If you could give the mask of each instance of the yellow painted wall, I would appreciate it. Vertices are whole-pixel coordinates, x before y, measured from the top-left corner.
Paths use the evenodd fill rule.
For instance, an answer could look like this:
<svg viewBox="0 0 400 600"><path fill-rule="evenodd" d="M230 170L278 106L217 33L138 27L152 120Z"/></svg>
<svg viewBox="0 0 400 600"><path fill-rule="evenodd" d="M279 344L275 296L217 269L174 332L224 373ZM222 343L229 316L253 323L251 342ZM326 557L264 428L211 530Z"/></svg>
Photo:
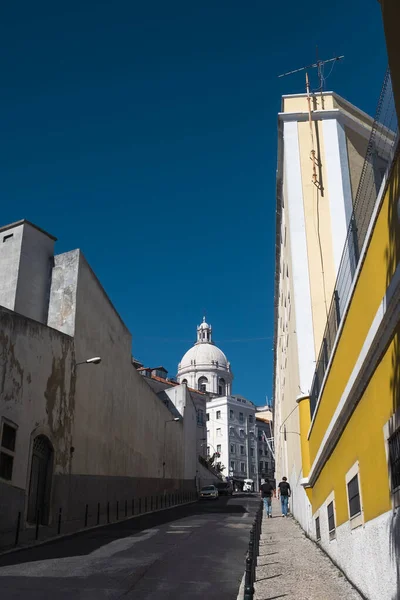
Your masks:
<svg viewBox="0 0 400 600"><path fill-rule="evenodd" d="M360 472L365 521L369 520L390 509L388 472L383 434L383 427L394 411L394 395L392 384L399 361L399 343L400 329L395 336L377 368L362 398L344 431L332 455L324 467L313 489L312 499L314 512L334 489L338 524L348 520L345 475L357 459L360 463ZM399 156L394 166L388 188L382 205L339 343L310 435L310 459L312 463L320 446L323 437L346 385L379 305L400 259L400 228L397 213L397 202L399 197L400 161Z"/></svg>

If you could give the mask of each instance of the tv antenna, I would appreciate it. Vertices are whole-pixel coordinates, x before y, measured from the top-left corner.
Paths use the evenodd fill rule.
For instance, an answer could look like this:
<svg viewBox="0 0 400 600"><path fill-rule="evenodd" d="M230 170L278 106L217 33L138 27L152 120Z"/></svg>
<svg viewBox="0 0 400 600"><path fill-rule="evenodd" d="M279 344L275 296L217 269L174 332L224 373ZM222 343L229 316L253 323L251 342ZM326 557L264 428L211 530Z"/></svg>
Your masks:
<svg viewBox="0 0 400 600"><path fill-rule="evenodd" d="M311 148L310 157L313 164L313 172L312 179L313 183L317 188L321 188L317 175L317 164L318 160L315 155L314 138L312 123L312 116L311 97L310 86L308 70L316 68L318 72L319 88L321 99L321 108L324 109L323 88L325 79L323 74L324 64L333 63L332 67L332 71L335 63L344 58L344 55L338 56L325 60L319 60L318 55L318 46L316 49L316 62L282 74L277 77L281 78L300 72L305 71L305 80L307 97L309 120L311 143Z"/></svg>

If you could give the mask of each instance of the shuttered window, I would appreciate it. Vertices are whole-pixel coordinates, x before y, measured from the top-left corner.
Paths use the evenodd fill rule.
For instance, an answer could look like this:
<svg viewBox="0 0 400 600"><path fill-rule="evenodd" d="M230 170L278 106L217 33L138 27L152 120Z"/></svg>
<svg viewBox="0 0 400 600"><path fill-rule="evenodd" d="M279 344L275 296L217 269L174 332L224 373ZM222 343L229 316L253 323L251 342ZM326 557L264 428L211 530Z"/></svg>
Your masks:
<svg viewBox="0 0 400 600"><path fill-rule="evenodd" d="M393 491L400 486L400 428L388 439L389 451L389 456L391 476L392 489Z"/></svg>
<svg viewBox="0 0 400 600"><path fill-rule="evenodd" d="M349 510L350 518L351 518L361 513L361 508L359 486L358 475L356 475L347 484L348 488Z"/></svg>
<svg viewBox="0 0 400 600"><path fill-rule="evenodd" d="M328 504L327 509L328 519L329 533L334 532L335 530L335 523L334 506L333 501Z"/></svg>
<svg viewBox="0 0 400 600"><path fill-rule="evenodd" d="M315 520L316 534L316 539L319 540L321 539L320 526L320 519L318 516Z"/></svg>

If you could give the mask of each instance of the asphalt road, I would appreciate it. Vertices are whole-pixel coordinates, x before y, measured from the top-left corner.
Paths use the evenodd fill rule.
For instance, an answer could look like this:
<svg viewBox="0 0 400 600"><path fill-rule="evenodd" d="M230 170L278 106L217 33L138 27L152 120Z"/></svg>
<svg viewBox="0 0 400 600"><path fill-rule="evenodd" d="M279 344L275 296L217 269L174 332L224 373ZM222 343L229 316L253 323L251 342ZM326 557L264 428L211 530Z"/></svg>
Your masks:
<svg viewBox="0 0 400 600"><path fill-rule="evenodd" d="M91 600L177 600L181 599L190 600L235 600L243 574L250 529L259 500L255 496L239 494L229 498L222 497L176 508L114 524L46 544L0 557L0 600L64 600L68 599Z"/></svg>

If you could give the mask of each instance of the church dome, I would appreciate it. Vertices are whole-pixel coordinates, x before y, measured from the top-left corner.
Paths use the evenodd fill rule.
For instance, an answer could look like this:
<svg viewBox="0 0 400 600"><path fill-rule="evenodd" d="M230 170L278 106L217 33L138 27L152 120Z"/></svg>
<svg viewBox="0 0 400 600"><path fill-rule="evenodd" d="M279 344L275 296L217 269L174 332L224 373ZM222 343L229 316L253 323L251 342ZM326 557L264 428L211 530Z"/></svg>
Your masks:
<svg viewBox="0 0 400 600"><path fill-rule="evenodd" d="M183 357L179 366L179 370L189 367L194 364L198 367L205 366L214 366L228 369L228 362L224 353L216 346L210 343L201 343L196 345L187 351Z"/></svg>
<svg viewBox="0 0 400 600"><path fill-rule="evenodd" d="M178 366L178 371L177 378L179 383L185 383L190 387L217 396L221 396L230 395L233 376L230 368L230 364L225 355L212 341L212 329L203 317L203 322L197 328L197 341L193 347L186 352Z"/></svg>

